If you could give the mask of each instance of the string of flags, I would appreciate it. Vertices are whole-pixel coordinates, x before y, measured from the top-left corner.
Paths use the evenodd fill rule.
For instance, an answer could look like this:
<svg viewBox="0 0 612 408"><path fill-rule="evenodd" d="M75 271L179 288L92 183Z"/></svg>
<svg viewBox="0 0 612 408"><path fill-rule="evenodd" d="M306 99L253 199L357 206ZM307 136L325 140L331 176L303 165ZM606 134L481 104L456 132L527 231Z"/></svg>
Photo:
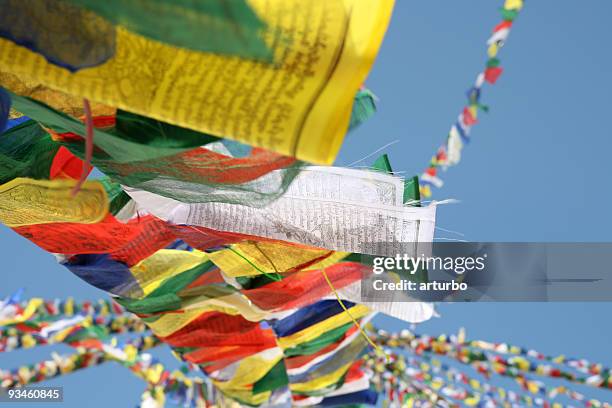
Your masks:
<svg viewBox="0 0 612 408"><path fill-rule="evenodd" d="M431 358L420 360L412 357L394 353L388 350L385 355L370 355L365 358L367 367L371 370L373 377L372 382L386 394L392 405L394 402L406 405L412 397L409 388L411 382L423 383L431 387L450 400L454 400L454 406L479 406L486 405L503 407L516 405L534 407L550 407L559 408L573 405L560 402L554 400L560 397L565 397L586 407L610 407L609 403L586 397L585 395L570 389L565 386L547 387L541 382L532 380L528 382L518 381L521 387L527 394L492 385L470 376L459 370L436 359Z"/></svg>
<svg viewBox="0 0 612 408"><path fill-rule="evenodd" d="M236 400L252 404L260 404L273 397L279 388L286 389L284 396L302 402L322 401L321 392L336 393L329 398L344 398L340 385L345 382L347 370L352 372L350 364L366 345L353 323L369 313L368 308L349 303L353 298L347 295L348 313L332 300L305 307L336 288L342 291L344 286L358 282L367 267L354 261L337 263L349 254L275 241L253 241L252 237L229 232L220 233L195 230L196 234L184 234L193 228L178 228L153 216L143 217L117 190L117 186L108 181L94 188L90 181L78 194L95 212L71 212L64 216L58 209L58 201L44 194L69 195L73 185L64 181L45 184L22 180L12 183L42 192L41 201L54 216L67 217L52 223L39 224L40 212L24 211L18 217L12 212L10 224L17 232L37 242L43 233L48 245L59 243L65 248L72 241L71 253L55 257L79 277L118 296L115 301L144 319L152 330L187 360L205 366L216 387ZM259 329L258 321L282 315L297 307L329 310L324 321L314 320L312 330L307 327L289 337L277 332L279 347L275 344L273 331ZM323 381L304 381L303 375L267 377L278 364L282 354L302 360L323 347L327 347L328 367L320 367L325 372L335 368ZM53 313L53 305L34 299L21 306L8 305L7 323L22 323L37 313L43 305ZM401 180L377 174L378 181L393 188L391 197L380 196L390 203L401 203L406 197L405 187ZM353 176L351 187L359 186L365 193L371 191L361 172L343 172L335 177ZM213 329L219 325L244 331L244 336L234 335L230 343ZM134 252L134 239L141 235L153 247ZM85 230L91 234L100 223L100 234L81 243ZM106 249L109 253L91 254L91 241ZM233 381L223 381L225 370L239 370ZM209 331L199 330L198 338L191 332L202 324L200 319L210 325ZM74 313L72 302L57 306L68 314ZM112 232L103 224L114 221L121 229ZM179 309L189 314L185 319L173 314ZM355 366L354 382L364 378ZM274 277L269 281L256 281L258 275ZM254 382L258 392L254 393L245 387ZM372 393L365 393L361 399L372 401ZM135 233L123 230L135 223ZM242 346L246 340L254 342L252 348ZM318 270L322 272L316 280L311 279ZM92 313L91 307L85 306L82 311ZM328 178L334 173L327 171L322 174ZM100 307L100 313L107 313L108 308ZM103 204L105 199L110 201L106 210ZM237 281L225 282L229 276ZM242 354L235 351L239 344ZM60 174L71 175L67 170Z"/></svg>
<svg viewBox="0 0 612 408"><path fill-rule="evenodd" d="M543 361L528 353L506 357L487 348L481 349L477 345L490 343L478 341L465 342L461 341L450 341L444 334L438 337L422 336L416 336L406 331L401 335L389 336L380 330L374 340L383 345L400 348L409 348L418 355L426 352L450 357L462 363L471 365L479 372L486 375L493 373L514 378L518 378L528 382L524 374L531 373L546 377L562 379L573 383L612 390L612 372L600 364L594 364L585 369L585 367L577 364L578 359L570 359L566 361L564 356L557 358ZM585 375L578 374L573 371L585 373ZM567 365L566 369L562 365Z"/></svg>
<svg viewBox="0 0 612 408"><path fill-rule="evenodd" d="M500 61L497 57L500 50L506 43L514 22L523 7L523 0L506 0L501 11L502 21L494 27L492 35L487 41L487 60L484 70L478 74L475 83L467 92L467 103L458 116L456 122L452 125L447 137L431 159L428 166L420 176L420 185L421 195L426 198L431 197L433 187L439 188L443 186L443 182L439 177L440 170L445 170L449 167L457 165L460 161L463 147L470 142L470 134L472 127L478 123L478 111L488 112L489 107L481 103L482 90L485 84L495 85L503 71Z"/></svg>
<svg viewBox="0 0 612 408"><path fill-rule="evenodd" d="M152 336L143 336L131 340L122 345L105 344L99 348L80 348L73 354L61 356L56 353L52 354L52 358L38 363L19 367L13 370L0 370L0 383L4 389L10 389L19 386L36 383L52 378L101 364L107 361L118 361L123 363L127 366L133 365L137 358L139 351L150 349L159 343L159 340Z"/></svg>
<svg viewBox="0 0 612 408"><path fill-rule="evenodd" d="M121 316L108 319L74 318L66 318L44 322L30 322L26 325L22 323L14 326L8 326L0 331L0 352L6 352L21 349L25 349L41 345L63 343L73 346L79 346L85 343L99 345L101 341L110 336L131 333L142 333L148 330L145 324L138 318L129 316Z"/></svg>
<svg viewBox="0 0 612 408"><path fill-rule="evenodd" d="M434 337L419 334L406 330L394 334L388 333L383 330L378 330L376 334L378 341L393 347L400 347L407 344L416 345L417 349L420 344L425 344L434 342L440 344L448 344L452 346L475 349L485 352L492 352L502 355L511 355L543 362L564 366L569 369L578 371L584 374L599 375L604 375L608 376L612 375L612 370L606 366L596 363L591 362L583 358L579 358L563 355L555 356L547 355L536 350L526 348L510 344L504 342L498 343L494 343L481 340L470 340L465 338L465 332L461 331L457 334L444 334Z"/></svg>
<svg viewBox="0 0 612 408"><path fill-rule="evenodd" d="M464 330L455 335L420 335L406 330L396 333L373 329L364 321L369 336L381 348L368 350L362 358L352 352L365 349L359 343L366 345L357 328L349 323L350 328L338 341L331 343L312 329L296 332L294 328L312 318L311 327L323 322L333 328L347 321L341 313L325 320L332 310L341 310L336 301L322 301L274 322L272 327L279 338L276 344L290 352L284 363L290 388L300 395L293 403L297 406L322 404L326 399L330 401L376 400L376 394L386 395L386 403L421 406L434 402L442 406L478 406L485 404L504 407L519 404L524 406L560 408L567 405L554 400L564 397L588 407L611 407L609 403L590 398L566 385L549 386L546 382L528 377L526 373L601 387L592 380L584 381L569 372L547 365L551 363L576 371L609 378L609 368L580 358L560 356L552 357L533 350L504 343L492 343L480 340L467 340ZM145 335L121 345L114 339L106 342L109 332L104 330L114 326L118 332L145 333L147 327L132 315L110 316L110 323L99 315L96 322L75 321L73 311L68 309L70 316L59 314L33 314L21 323L12 323L2 331L13 336L43 338L42 332L57 322L63 322L64 337L54 339L75 347L78 353L67 356L54 355L53 360L1 372L4 388L33 383L112 360L120 362L147 383L142 404L162 404L168 398L185 403L198 401L212 404L221 401L227 402L223 393L215 391L214 378L188 377L188 371L195 371L203 361L203 353L196 351L182 355L190 363L181 370L169 371L143 351L161 343L155 336ZM322 381L309 370L322 371L320 352L313 355L303 354L309 343L302 343L299 351L292 345L313 338L317 347L323 342L324 350L334 356L332 368L357 358L343 384L329 398L299 393L303 387L301 378L314 378L316 383ZM441 361L432 355L450 357L463 364L470 364L486 381L495 375L513 378L522 392L496 386L470 376L457 367ZM5 306L16 303L27 306L32 301L20 302L17 295L5 299ZM188 337L161 340L175 345L188 339ZM90 310L85 308L82 315L91 320ZM359 318L359 313L353 306L352 312ZM28 347L49 343L31 343ZM178 357L183 350L175 348ZM105 303L100 301L81 304ZM509 354L514 358L500 357ZM206 355L213 350L206 348Z"/></svg>
<svg viewBox="0 0 612 408"><path fill-rule="evenodd" d="M20 290L3 301L0 301L0 306L4 312L3 313L4 319L9 312L15 316L22 315L26 309L30 308L34 315L47 316L72 316L76 315L97 316L105 317L125 314L125 310L118 304L110 299L105 299L101 298L94 301L77 302L72 298L47 300L38 298L34 298L27 301L20 301L23 291Z"/></svg>

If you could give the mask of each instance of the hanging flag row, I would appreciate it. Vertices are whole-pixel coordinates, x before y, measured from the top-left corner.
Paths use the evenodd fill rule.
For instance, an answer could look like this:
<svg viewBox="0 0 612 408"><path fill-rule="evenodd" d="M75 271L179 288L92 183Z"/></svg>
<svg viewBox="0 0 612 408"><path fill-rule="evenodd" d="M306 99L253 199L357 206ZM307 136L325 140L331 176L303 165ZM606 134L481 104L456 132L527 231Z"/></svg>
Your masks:
<svg viewBox="0 0 612 408"><path fill-rule="evenodd" d="M417 348L421 344L426 344L431 342L464 348L474 349L484 352L492 352L503 355L512 355L564 367L584 374L608 376L612 376L612 370L608 367L599 363L594 363L582 358L578 358L565 355L553 356L547 355L538 351L506 343L496 343L480 340L469 340L465 338L465 332L462 328L458 334L443 334L433 337L426 335L419 335L408 330L404 330L398 333L389 333L383 330L376 330L376 340L391 347L401 347L407 344L415 345Z"/></svg>
<svg viewBox="0 0 612 408"><path fill-rule="evenodd" d="M92 344L99 345L101 341L112 335L132 333L140 333L148 331L147 327L139 318L128 316L120 316L106 319L102 318L73 318L50 321L41 321L21 323L14 326L9 326L0 330L0 352L4 352L44 345L60 343L64 343L75 347Z"/></svg>
<svg viewBox="0 0 612 408"><path fill-rule="evenodd" d="M478 112L483 111L487 112L489 108L481 103L481 94L485 84L495 84L503 71L500 61L497 57L500 50L504 45L509 35L514 22L523 7L523 0L505 0L501 13L502 21L494 27L492 36L487 40L487 53L488 57L484 71L479 73L474 84L467 92L467 103L460 113L456 121L452 126L445 141L437 150L435 154L431 159L427 168L420 176L420 185L421 195L426 198L432 195L431 187L441 188L444 182L439 178L440 169L445 170L449 167L456 165L460 162L463 146L470 142L470 133L473 126L478 123Z"/></svg>
<svg viewBox="0 0 612 408"><path fill-rule="evenodd" d="M25 313L29 314L29 319L36 317L56 317L54 316L69 317L80 315L102 317L122 315L126 313L122 307L111 299L98 299L95 301L88 301L76 302L73 298L46 300L38 298L34 298L26 301L22 301L11 296L0 302L0 315L5 321L10 315L15 319L22 319Z"/></svg>
<svg viewBox="0 0 612 408"><path fill-rule="evenodd" d="M369 389L369 381L361 369L360 357L369 345L362 327L377 309L414 322L426 320L434 314L432 305L417 303L401 308L383 303L359 304L358 282L371 272L371 266L361 260L360 249L343 231L354 231L367 242L395 236L397 241L431 241L435 223L435 207L406 207L403 202L419 200L410 183L382 171L373 171L302 166L283 195L270 204L257 207L237 204L170 201L166 197L131 187L123 189L110 179L87 181L72 199L73 186L82 162L67 149L56 148L50 158L38 168L40 180L22 177L20 172L4 184L5 190L26 189L39 198L25 206L15 194L0 194L4 207L14 209L0 216L3 222L25 237L54 254L55 258L81 279L114 295L114 302L141 318L156 337L173 348L178 356L200 368L224 398L248 405L264 405L272 401L285 401L304 406L349 401L372 404L378 395ZM0 150L10 159L27 157L40 140L54 146L50 132L39 132L36 124L25 122L8 131L5 136L28 129L17 156L11 148ZM337 200L336 213L338 217L363 216L362 225L320 218L333 210L328 199ZM45 303L41 301L14 315L11 324L28 321ZM223 142L213 147L206 145L202 150L225 149L224 155L233 155ZM58 177L48 181L56 162ZM299 210L297 202L306 201L309 207ZM182 207L195 216L181 217ZM68 314L74 307L58 306ZM313 231L310 225L319 225L320 232ZM367 220L373 217L379 221L376 225Z"/></svg>
<svg viewBox="0 0 612 408"><path fill-rule="evenodd" d="M493 373L514 378L524 378L524 373L531 373L541 376L565 380L569 382L605 389L612 389L612 374L608 371L595 371L582 375L575 373L573 368L567 369L550 363L532 359L519 355L511 356L506 358L499 354L485 350L473 349L458 342L449 342L443 335L440 339L428 336L418 337L411 335L387 337L383 332L383 336L373 335L374 342L383 346L410 350L416 354L430 353L450 357L464 364L471 365L476 371L486 375Z"/></svg>
<svg viewBox="0 0 612 408"><path fill-rule="evenodd" d="M448 397L460 401L467 406L478 406L489 403L495 406L506 406L510 404L520 404L526 406L547 406L555 408L560 408L567 405L552 400L562 397L566 397L587 407L598 407L609 408L611 404L590 398L563 385L551 387L542 382L524 377L517 377L516 381L522 390L529 392L528 394L502 388L470 376L458 369L437 359L424 356L420 358L393 352L389 349L385 349L384 354L371 353L365 357L366 365L373 374L373 384L382 384L396 392L390 400L403 400L403 394L397 390L411 381L425 381ZM485 381L490 381L493 369L490 375L485 376ZM396 382L397 377L402 380Z"/></svg>

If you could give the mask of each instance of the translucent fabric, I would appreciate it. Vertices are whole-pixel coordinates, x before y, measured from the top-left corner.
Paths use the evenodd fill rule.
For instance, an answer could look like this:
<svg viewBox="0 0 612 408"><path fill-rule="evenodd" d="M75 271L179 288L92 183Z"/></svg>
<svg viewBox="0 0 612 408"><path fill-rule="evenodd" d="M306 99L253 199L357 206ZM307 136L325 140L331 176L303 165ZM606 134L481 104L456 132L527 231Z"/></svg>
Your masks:
<svg viewBox="0 0 612 408"><path fill-rule="evenodd" d="M215 142L218 138L118 110L116 117L106 116L95 118L95 149L92 161L93 165L117 182L185 202L221 202L241 204L249 206L262 206L274 200L284 193L303 165L291 158L257 148L248 150L247 156L234 158L227 150L222 154L209 149L198 147L189 150L189 146ZM79 157L84 157L84 145L80 134L84 133L84 126L81 122L32 99L13 95L19 110L42 123L59 143L63 144ZM39 126L30 122L29 127Z"/></svg>
<svg viewBox="0 0 612 408"><path fill-rule="evenodd" d="M272 53L264 41L266 25L251 8L245 0L208 0L204 1L182 0L169 1L165 0L64 0L94 12L113 24L120 25L137 34L165 43L198 51L231 55L272 61Z"/></svg>
<svg viewBox="0 0 612 408"><path fill-rule="evenodd" d="M148 118L127 113L117 113L117 119L113 116L98 117L97 127L94 131L94 144L106 154L101 157L108 157L120 162L127 162L157 158L189 150L218 138L164 123ZM15 109L57 133L69 133L74 141L80 141L86 133L85 125L81 121L62 113L39 101L11 93L12 102ZM144 131L134 132L134 127Z"/></svg>
<svg viewBox="0 0 612 408"><path fill-rule="evenodd" d="M118 163L112 160L94 157L93 165L117 182L132 187L142 189L183 202L221 202L251 206L262 206L276 199L285 192L293 180L299 173L302 164L293 159L257 148L252 149L245 157L236 158L215 152L205 148L197 148L187 152L152 160L138 161L130 163ZM68 145L78 154L81 154L80 146Z"/></svg>

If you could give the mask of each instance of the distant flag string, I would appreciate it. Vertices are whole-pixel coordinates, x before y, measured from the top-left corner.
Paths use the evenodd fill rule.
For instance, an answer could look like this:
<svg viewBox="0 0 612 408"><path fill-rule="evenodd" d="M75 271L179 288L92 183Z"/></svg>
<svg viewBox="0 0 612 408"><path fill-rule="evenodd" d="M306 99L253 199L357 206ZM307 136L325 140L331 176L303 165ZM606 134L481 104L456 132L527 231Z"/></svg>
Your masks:
<svg viewBox="0 0 612 408"><path fill-rule="evenodd" d="M496 25L491 36L487 41L487 52L488 58L484 70L478 75L474 84L467 92L467 103L458 116L457 120L452 126L444 143L437 149L428 166L420 177L420 191L422 196L427 198L432 196L432 187L439 188L443 187L443 182L439 175L440 169L444 170L459 163L461 159L461 153L464 146L470 142L470 133L473 126L478 123L478 114L480 110L487 112L489 107L480 102L483 86L487 83L492 85L496 83L503 71L497 56L499 51L504 45L509 35L514 22L523 7L523 0L506 0L501 11L502 21Z"/></svg>
<svg viewBox="0 0 612 408"><path fill-rule="evenodd" d="M74 347L99 345L107 336L131 333L143 333L149 330L142 320L133 315L113 316L108 318L98 317L63 318L51 321L35 322L0 328L0 352L7 352L19 349L25 349L43 345L64 343Z"/></svg>
<svg viewBox="0 0 612 408"><path fill-rule="evenodd" d="M453 407L466 406L510 406L518 404L522 406L561 408L569 406L552 400L565 397L586 407L599 408L611 408L610 404L587 396L564 385L553 385L528 377L528 373L584 385L612 389L609 367L583 359L563 356L552 357L537 351L505 343L495 343L479 340L467 340L463 329L456 335L419 335L406 330L396 333L369 329L369 335L377 347L368 351L362 359L364 372L374 388L385 396L385 404L419 407L435 402L439 406ZM115 339L102 344L99 330L91 330L93 326L110 329L107 333L140 332L147 328L132 315L109 316L107 322L99 315L95 321L91 315L79 315L90 321L71 321L63 328L67 336L54 339L69 344L78 350L75 354L64 356L54 354L52 360L19 367L13 370L0 370L0 384L6 389L34 383L110 361L118 361L147 383L142 406L163 406L167 396L182 403L224 399L221 394L214 395L214 388L208 379L187 376L188 368L171 371L143 351L161 343L156 337L146 334L119 345ZM75 318L71 316L46 314L2 329L2 338L18 337L25 348L52 343L45 340L24 345L24 338L41 339L40 332L49 326L39 321L45 318L52 322ZM491 385L468 375L458 368L432 357L438 355L473 367L477 373L489 379L494 375L512 378L525 393ZM572 374L571 369L590 375L583 377ZM8 346L7 351L17 348ZM89 305L97 302L82 302ZM277 330L285 330L280 325Z"/></svg>
<svg viewBox="0 0 612 408"><path fill-rule="evenodd" d="M449 336L441 335L436 337L424 335L418 336L406 331L399 334L389 334L383 331L378 331L373 336L374 342L385 347L409 350L418 355L429 353L452 358L464 364L470 365L478 372L488 377L493 373L518 379L522 379L528 383L524 374L529 373L551 378L562 379L572 383L612 390L612 372L600 364L588 364L591 368L585 371L574 363L580 359L572 359L566 360L562 357L546 360L539 359L528 352L506 358L488 348L480 349L476 346L472 349L471 344L492 344L487 342L476 341L468 342L450 340ZM585 375L577 375L571 370L582 371ZM566 368L561 367L567 362Z"/></svg>
<svg viewBox="0 0 612 408"><path fill-rule="evenodd" d="M20 303L18 294L5 299L2 310L6 311L7 306L16 306L16 317L23 317L23 311L35 304L37 308L26 318L19 319L0 328L0 352L5 352L51 344L64 343L75 348L77 352L67 355L53 353L51 359L9 370L0 369L0 387L6 389L33 384L111 361L119 362L148 384L142 398L142 406L162 406L167 395L175 402L192 406L202 406L206 401L207 396L214 392L208 379L186 376L187 369L169 371L159 362L144 351L160 344L160 339L148 333L149 329L142 320L124 310L114 302L106 300L75 302L71 299L64 302L56 301L45 301L36 298ZM120 345L109 335L142 333L141 335Z"/></svg>
<svg viewBox="0 0 612 408"><path fill-rule="evenodd" d="M612 377L612 369L601 364L592 362L586 359L563 355L555 356L550 356L533 349L529 349L519 346L503 342L496 343L480 340L469 340L465 339L465 334L463 330L457 335L453 334L442 334L435 337L424 335L420 335L407 330L391 334L383 330L378 330L375 337L379 343L393 347L410 344L412 347L416 347L418 352L428 344L446 345L479 350L483 352L492 352L503 355L511 355L535 360L540 362L553 363L557 365L561 365L571 370L575 370L584 374L596 375L600 375L608 378Z"/></svg>
<svg viewBox="0 0 612 408"><path fill-rule="evenodd" d="M484 406L481 404L489 404L493 406L507 406L507 404L518 404L531 407L538 406L559 408L572 406L553 401L560 397L566 397L587 407L597 407L608 408L612 406L608 403L589 398L583 394L570 389L566 385L548 386L540 381L518 377L516 381L528 394L493 385L470 376L458 369L437 359L424 356L417 358L385 349L385 356L375 353L371 353L364 357L367 369L372 372L373 383L381 388L385 388L392 401L403 401L406 389L411 382L421 382L427 384L449 398L460 402L468 406Z"/></svg>
<svg viewBox="0 0 612 408"><path fill-rule="evenodd" d="M155 336L146 335L130 340L122 345L117 345L115 340L98 348L80 347L76 353L64 356L54 353L51 360L47 360L34 364L22 366L13 370L0 369L0 388L9 389L35 383L104 363L108 361L118 361L123 363L127 366L133 365L136 361L139 352L157 346L160 342Z"/></svg>
<svg viewBox="0 0 612 408"><path fill-rule="evenodd" d="M31 304L35 304L34 312L38 316L63 316L86 315L98 316L121 315L127 313L123 307L111 299L107 299L87 300L79 302L70 297L64 300L60 299L46 299L34 298L24 301L18 301L13 303L15 316L21 315L27 308Z"/></svg>

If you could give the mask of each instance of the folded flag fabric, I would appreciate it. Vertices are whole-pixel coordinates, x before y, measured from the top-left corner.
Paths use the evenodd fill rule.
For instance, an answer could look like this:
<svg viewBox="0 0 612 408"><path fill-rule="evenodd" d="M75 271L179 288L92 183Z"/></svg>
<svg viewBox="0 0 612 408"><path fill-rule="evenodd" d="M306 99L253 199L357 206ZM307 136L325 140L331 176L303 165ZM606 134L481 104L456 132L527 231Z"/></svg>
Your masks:
<svg viewBox="0 0 612 408"><path fill-rule="evenodd" d="M369 313L366 308L346 302L347 312L336 301L321 301L305 307L288 316L273 323L273 327L278 337L278 343L284 351L289 387L295 401L305 402L303 397L320 397L332 393L341 387L348 373L368 345L359 330L351 324L351 319L359 319L364 325L368 319L360 319ZM312 404L316 401L308 401Z"/></svg>
<svg viewBox="0 0 612 408"><path fill-rule="evenodd" d="M50 251L73 273L96 287L119 296L115 299L129 311L137 313L154 333L184 359L200 367L225 396L241 403L262 405L269 401L294 397L304 403L306 396L318 404L332 404L337 400L365 400L362 374L356 362L368 345L355 323L370 313L370 308L348 301L343 302L346 312L337 299L320 300L353 285L371 272L371 266L347 259L350 254L262 237L212 229L208 226L176 225L139 211L117 185L103 178L98 184L105 192L106 207L113 211L94 224L85 225L78 221L58 220L52 223L14 226L16 231ZM376 207L382 203L392 208L403 208L406 191L404 180L384 173L345 169L306 167L302 177L310 179L290 185L285 195L300 197L308 194ZM33 152L32 146L55 146L37 175L42 179L54 176L72 178L79 176L72 173L73 156L45 133L34 142L24 137L21 151L17 131L9 135L5 150L8 157L19 158ZM41 328L41 344L46 338L99 348L100 341L86 331L69 331L86 321L87 316L78 315L56 320ZM41 305L33 305L18 316L18 323L34 315ZM209 151L227 153L232 146L214 144ZM39 183L75 183L69 180L46 181ZM187 245L182 238L196 245L199 250ZM272 322L272 328L261 322Z"/></svg>

